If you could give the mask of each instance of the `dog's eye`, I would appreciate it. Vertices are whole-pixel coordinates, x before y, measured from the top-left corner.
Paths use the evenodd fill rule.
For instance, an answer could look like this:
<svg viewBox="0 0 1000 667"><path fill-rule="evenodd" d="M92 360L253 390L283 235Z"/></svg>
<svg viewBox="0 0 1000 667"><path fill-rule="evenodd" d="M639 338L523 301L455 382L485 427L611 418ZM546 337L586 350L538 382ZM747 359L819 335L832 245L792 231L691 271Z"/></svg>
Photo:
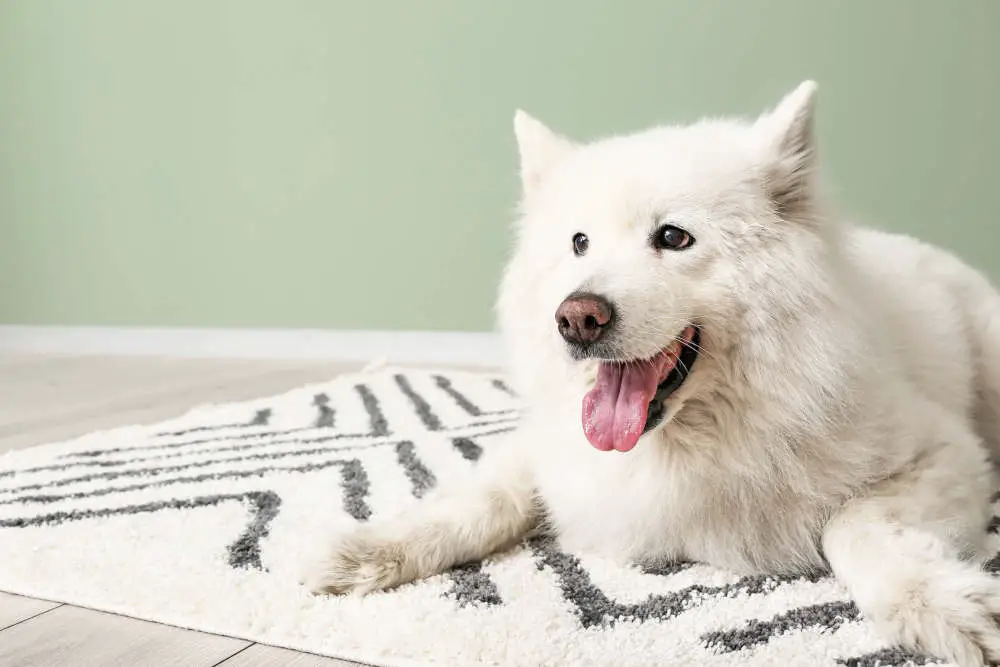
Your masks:
<svg viewBox="0 0 1000 667"><path fill-rule="evenodd" d="M572 242L574 252L577 256L581 256L586 253L589 246L589 239L584 233L578 233L573 236Z"/></svg>
<svg viewBox="0 0 1000 667"><path fill-rule="evenodd" d="M690 247L694 242L694 238L687 232L675 226L667 224L657 229L652 238L653 246L658 250L683 250Z"/></svg>

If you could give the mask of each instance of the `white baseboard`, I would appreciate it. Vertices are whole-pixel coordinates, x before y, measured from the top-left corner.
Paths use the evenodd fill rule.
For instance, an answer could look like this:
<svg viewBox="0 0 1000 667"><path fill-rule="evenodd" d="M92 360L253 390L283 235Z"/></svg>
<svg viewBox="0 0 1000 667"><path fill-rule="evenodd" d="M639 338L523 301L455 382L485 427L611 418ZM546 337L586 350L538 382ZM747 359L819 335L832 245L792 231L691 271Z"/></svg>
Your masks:
<svg viewBox="0 0 1000 667"><path fill-rule="evenodd" d="M503 361L499 335L494 333L394 331L363 331L296 329L217 329L37 326L0 325L0 353L68 355L132 355L189 358L296 359L368 362L384 358L388 363L501 366Z"/></svg>

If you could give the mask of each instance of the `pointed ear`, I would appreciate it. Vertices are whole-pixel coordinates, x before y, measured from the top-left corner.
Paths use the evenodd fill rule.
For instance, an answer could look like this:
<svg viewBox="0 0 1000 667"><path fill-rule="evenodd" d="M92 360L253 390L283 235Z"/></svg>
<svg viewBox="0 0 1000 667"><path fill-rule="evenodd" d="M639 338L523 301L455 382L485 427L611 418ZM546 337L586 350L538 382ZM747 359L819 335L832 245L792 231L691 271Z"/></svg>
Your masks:
<svg viewBox="0 0 1000 667"><path fill-rule="evenodd" d="M785 97L772 112L763 116L756 122L755 129L760 133L767 162L767 189L779 214L786 219L809 216L815 193L814 178L818 170L817 150L814 123L817 85L812 81L805 81Z"/></svg>
<svg viewBox="0 0 1000 667"><path fill-rule="evenodd" d="M552 131L545 125L522 110L517 110L514 117L514 129L520 156L520 171L523 191L525 195L529 195L538 187L552 167L573 149L573 143Z"/></svg>

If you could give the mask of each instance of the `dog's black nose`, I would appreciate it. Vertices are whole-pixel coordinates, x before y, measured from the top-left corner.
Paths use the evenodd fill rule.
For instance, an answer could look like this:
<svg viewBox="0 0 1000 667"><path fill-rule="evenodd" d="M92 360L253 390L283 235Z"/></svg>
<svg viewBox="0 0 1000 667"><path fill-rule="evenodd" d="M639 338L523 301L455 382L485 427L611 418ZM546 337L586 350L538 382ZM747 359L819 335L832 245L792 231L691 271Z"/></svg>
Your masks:
<svg viewBox="0 0 1000 667"><path fill-rule="evenodd" d="M597 342L609 327L614 317L614 311L610 302L603 297L589 293L577 292L566 298L557 309L555 316L559 333L569 343L579 345L587 345Z"/></svg>

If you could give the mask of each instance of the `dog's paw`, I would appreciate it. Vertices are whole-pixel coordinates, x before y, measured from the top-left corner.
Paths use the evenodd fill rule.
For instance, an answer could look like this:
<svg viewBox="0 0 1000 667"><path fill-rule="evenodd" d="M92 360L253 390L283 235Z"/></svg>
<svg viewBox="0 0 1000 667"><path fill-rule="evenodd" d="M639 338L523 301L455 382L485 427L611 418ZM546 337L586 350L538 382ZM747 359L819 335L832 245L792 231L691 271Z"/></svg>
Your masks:
<svg viewBox="0 0 1000 667"><path fill-rule="evenodd" d="M362 531L344 538L337 543L307 578L306 584L314 595L333 594L337 595L348 594L362 595L391 588L404 582L405 552L399 543Z"/></svg>
<svg viewBox="0 0 1000 667"><path fill-rule="evenodd" d="M980 667L1000 663L1000 580L972 567L963 565L915 585L886 610L884 619L895 636L905 644L938 657L951 660L961 667Z"/></svg>

